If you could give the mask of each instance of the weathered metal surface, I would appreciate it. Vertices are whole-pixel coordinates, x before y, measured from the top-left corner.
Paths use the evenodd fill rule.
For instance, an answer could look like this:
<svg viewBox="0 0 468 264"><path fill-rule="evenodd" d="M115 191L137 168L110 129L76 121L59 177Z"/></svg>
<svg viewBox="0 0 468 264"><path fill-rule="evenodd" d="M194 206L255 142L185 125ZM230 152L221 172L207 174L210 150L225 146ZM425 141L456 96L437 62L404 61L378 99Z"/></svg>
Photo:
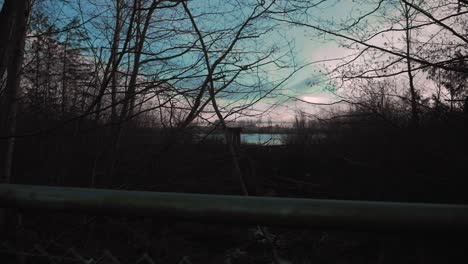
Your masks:
<svg viewBox="0 0 468 264"><path fill-rule="evenodd" d="M0 184L0 207L24 209L34 209L57 212L79 212L131 216L154 216L160 218L174 217L187 220L223 223L273 225L296 227L363 229L436 230L468 230L468 205L431 204L333 200L301 199L285 198L232 196L134 191L38 186L6 184Z"/></svg>

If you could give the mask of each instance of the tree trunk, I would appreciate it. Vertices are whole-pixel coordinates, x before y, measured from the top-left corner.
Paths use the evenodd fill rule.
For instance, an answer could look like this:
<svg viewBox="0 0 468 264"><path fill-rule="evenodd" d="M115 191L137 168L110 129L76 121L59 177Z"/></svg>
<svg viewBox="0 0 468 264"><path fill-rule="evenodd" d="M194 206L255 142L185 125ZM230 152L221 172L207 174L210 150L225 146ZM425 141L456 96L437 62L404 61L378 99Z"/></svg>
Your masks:
<svg viewBox="0 0 468 264"><path fill-rule="evenodd" d="M464 122L465 130L467 130L468 132L468 96L466 96L464 102ZM468 143L468 140L467 141Z"/></svg>
<svg viewBox="0 0 468 264"><path fill-rule="evenodd" d="M2 8L2 17L0 21L9 21L8 25L13 28L1 28L2 32L8 32L12 34L8 36L10 42L0 48L3 51L8 50L12 53L5 61L2 57L2 64L6 62L7 81L1 109L3 113L1 128L5 131L7 136L11 136L6 141L3 176L5 182L11 182L11 173L15 140L13 136L16 131L16 119L18 103L20 92L20 76L23 59L26 29L29 16L29 11L30 5L28 0L22 1L6 1L5 5L11 5L4 8L9 8L9 11L4 13Z"/></svg>
<svg viewBox="0 0 468 264"><path fill-rule="evenodd" d="M12 183L12 167L15 138L10 136L12 136L16 133L16 119L19 95L20 95L20 76L23 59L26 29L29 16L29 12L30 4L29 0L6 0L0 14L0 79L2 79L6 70L7 76L7 80L5 90L0 102L0 111L2 114L0 122L0 131L10 137L6 139L5 146L4 166L2 176L5 183ZM11 238L16 242L17 237L12 230L21 220L21 216L10 210L0 211L0 222L2 230L2 237ZM16 263L25 263L25 259L24 255L17 255Z"/></svg>
<svg viewBox="0 0 468 264"><path fill-rule="evenodd" d="M5 0L0 13L0 76L1 80L6 71L9 62L11 58L11 51L13 48L13 41L17 20L17 13L20 10L19 5L21 5L20 1L10 0Z"/></svg>
<svg viewBox="0 0 468 264"><path fill-rule="evenodd" d="M116 18L112 44L112 69L117 69L119 61L118 60L118 52L120 40L120 34L122 29L121 14L121 5L120 0L116 0ZM117 75L115 72L112 76L111 91L111 123L114 124L117 122L117 109L116 105L117 101L117 88L118 80Z"/></svg>
<svg viewBox="0 0 468 264"><path fill-rule="evenodd" d="M135 27L135 45L133 66L128 86L120 113L119 122L116 127L112 142L110 158L108 169L106 173L106 178L111 180L114 175L115 167L118 161L118 153L120 148L121 140L125 131L126 123L133 115L135 99L137 93L136 89L138 76L140 68L140 63L141 55L152 16L159 1L153 1L147 13L145 18L141 11L141 0L136 0L134 8L137 10L135 16L135 21L130 21L130 28L134 23Z"/></svg>
<svg viewBox="0 0 468 264"><path fill-rule="evenodd" d="M410 18L410 10L409 5L405 4L404 8L406 23L406 50L407 60L406 58L407 66L407 71L409 79L410 92L411 96L411 127L419 127L419 115L417 107L417 95L416 90L414 84L414 79L412 71L410 55L411 45L411 34L410 30L411 25Z"/></svg>
<svg viewBox="0 0 468 264"><path fill-rule="evenodd" d="M67 87L67 74L68 68L67 59L68 61L67 55L67 51L69 39L68 31L67 33L66 40L65 39L63 54L62 60L63 60L62 78L62 82L61 107L61 114L63 119L65 120L66 113L67 97L67 92L68 94Z"/></svg>

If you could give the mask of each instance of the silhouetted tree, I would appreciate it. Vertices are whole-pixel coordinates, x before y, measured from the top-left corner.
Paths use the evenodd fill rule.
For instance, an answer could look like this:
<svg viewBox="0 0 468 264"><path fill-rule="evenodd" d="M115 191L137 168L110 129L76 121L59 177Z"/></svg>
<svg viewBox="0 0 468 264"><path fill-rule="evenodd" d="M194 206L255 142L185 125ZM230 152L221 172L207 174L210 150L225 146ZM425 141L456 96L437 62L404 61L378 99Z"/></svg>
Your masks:
<svg viewBox="0 0 468 264"><path fill-rule="evenodd" d="M419 87L413 77L418 74L423 74L423 70L437 69L441 71L464 75L468 72L463 63L466 59L467 36L466 31L467 15L466 5L462 2L453 0L435 1L399 1L372 0L363 2L348 19L339 23L329 19L316 19L316 24L307 19L312 16L312 3L295 3L296 16L273 16L276 20L298 26L307 28L321 36L325 35L338 41L344 47L349 48L349 53L342 58L342 62L337 65L330 65L330 73L332 77L336 78L335 87L343 88L341 94L344 98L351 99L364 91L358 91L368 79L395 79L399 84L400 88L395 91L385 91L386 95L400 98L402 104L409 102L409 114L412 125L419 123L421 107L431 107L422 103L429 101L421 95L431 93L431 82L427 81ZM402 89L404 82L408 88ZM319 5L324 3L314 3Z"/></svg>
<svg viewBox="0 0 468 264"><path fill-rule="evenodd" d="M25 40L27 29L27 24L30 12L30 2L27 0L5 0L0 13L0 34L2 41L0 41L0 76L1 84L0 111L2 114L0 120L0 130L4 136L10 137L6 141L5 147L3 169L3 179L6 183L11 181L11 170L15 140L13 136L16 131L16 120L19 96L20 94L20 78L23 59L23 51L25 44ZM6 71L6 84L3 86L4 75Z"/></svg>

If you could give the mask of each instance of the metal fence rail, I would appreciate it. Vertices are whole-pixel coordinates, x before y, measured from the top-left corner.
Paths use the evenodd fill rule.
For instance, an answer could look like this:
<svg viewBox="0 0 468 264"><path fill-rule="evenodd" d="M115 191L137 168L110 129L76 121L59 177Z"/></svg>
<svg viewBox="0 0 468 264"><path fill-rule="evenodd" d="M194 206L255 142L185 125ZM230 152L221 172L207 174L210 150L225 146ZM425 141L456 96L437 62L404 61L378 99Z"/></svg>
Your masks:
<svg viewBox="0 0 468 264"><path fill-rule="evenodd" d="M0 184L0 208L33 209L56 212L88 213L114 215L133 215L167 217L174 217L186 220L240 224L289 226L294 227L371 229L446 230L451 229L460 231L468 230L468 205L433 204L332 200L233 196L135 191L39 186L7 184Z"/></svg>

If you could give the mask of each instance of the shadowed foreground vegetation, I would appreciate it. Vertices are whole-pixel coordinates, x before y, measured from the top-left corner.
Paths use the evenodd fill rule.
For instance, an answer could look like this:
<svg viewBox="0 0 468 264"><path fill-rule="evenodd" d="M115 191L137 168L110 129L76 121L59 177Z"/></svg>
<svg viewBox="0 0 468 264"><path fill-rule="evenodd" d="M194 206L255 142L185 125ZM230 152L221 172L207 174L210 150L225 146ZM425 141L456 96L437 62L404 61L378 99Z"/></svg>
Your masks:
<svg viewBox="0 0 468 264"><path fill-rule="evenodd" d="M259 195L270 194L287 197L301 197L395 201L467 203L467 197L463 191L466 186L465 173L468 169L466 129L463 112L454 112L445 119L429 120L415 128L406 126L396 127L379 117L357 114L352 110L341 119L312 121L303 116L298 118L285 136L283 146L241 145L239 153L240 165L250 191ZM198 127L182 130L144 126L144 122L132 122L121 140L121 144L116 156L114 175L109 175L108 168L110 153L108 136L109 127L98 127L90 121L79 126L71 125L43 135L17 139L13 170L16 176L15 183L92 187L211 193L241 194L238 180L232 173L232 158L225 143L202 136ZM19 125L27 131L26 126L36 127L31 121L25 120ZM42 124L51 124L53 120L41 120Z"/></svg>
<svg viewBox="0 0 468 264"><path fill-rule="evenodd" d="M286 137L284 145L274 146L244 145L240 147L240 164L250 195L317 198L446 203L468 203L466 173L468 169L466 146L466 130L461 111L444 120L428 121L417 128L392 126L379 118L352 114L348 112L345 118L326 121L309 121L304 117L298 117ZM96 128L95 123L83 123L78 134L76 126L65 127L56 133L18 139L13 170L17 176L15 183L181 192L217 194L242 194L238 180L232 172L232 159L226 145L216 140L199 142L197 128L181 131L145 127L135 121L122 139L115 166L115 174L107 179L106 168L98 166L106 163L106 128ZM108 217L24 212L22 225L17 231L23 239L17 243L27 251L38 241L48 242L47 252L59 255L72 246L83 256L101 256L103 248L109 249L120 261L132 263L136 257L147 253L152 259L168 263L178 263L184 255L193 263L272 263L271 244L252 227L177 222L167 218ZM295 263L393 263L447 263L466 257L466 247L457 241L457 234L421 234L350 232L331 230L295 230L280 228L270 228L278 255ZM321 133L321 137L313 137L314 133ZM169 140L174 143L169 146L164 143ZM24 121L25 127L32 123ZM45 257L30 258L39 260Z"/></svg>

